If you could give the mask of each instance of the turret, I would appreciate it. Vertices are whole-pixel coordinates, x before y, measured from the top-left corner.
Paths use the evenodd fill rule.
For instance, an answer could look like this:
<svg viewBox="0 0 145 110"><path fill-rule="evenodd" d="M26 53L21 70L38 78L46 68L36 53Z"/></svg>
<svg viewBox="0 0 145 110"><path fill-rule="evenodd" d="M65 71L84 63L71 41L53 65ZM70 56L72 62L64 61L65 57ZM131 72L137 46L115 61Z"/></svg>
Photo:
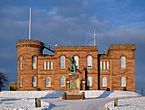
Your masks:
<svg viewBox="0 0 145 110"><path fill-rule="evenodd" d="M42 55L43 50L44 46L44 45L41 41L35 40L19 40L19 42L18 40L16 44L17 52L18 52L17 55L17 69L18 73L17 80L17 86L18 90L24 90L28 89L26 90L32 89L30 90L35 89L33 90L37 89L37 79L38 69L37 71L38 67L38 56ZM27 82L32 82L30 83Z"/></svg>

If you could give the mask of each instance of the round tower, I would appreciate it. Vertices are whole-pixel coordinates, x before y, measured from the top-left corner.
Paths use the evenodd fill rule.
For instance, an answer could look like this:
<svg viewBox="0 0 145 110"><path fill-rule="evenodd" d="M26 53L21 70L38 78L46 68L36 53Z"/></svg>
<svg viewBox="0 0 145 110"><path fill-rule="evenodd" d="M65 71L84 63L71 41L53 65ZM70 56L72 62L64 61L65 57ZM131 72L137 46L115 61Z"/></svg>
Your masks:
<svg viewBox="0 0 145 110"><path fill-rule="evenodd" d="M19 40L19 42L18 40L16 44L17 52L17 89L20 90L36 90L37 88L37 83L38 81L37 82L38 77L37 79L38 71L38 57L43 54L42 53L44 48L44 46L43 42L36 40Z"/></svg>

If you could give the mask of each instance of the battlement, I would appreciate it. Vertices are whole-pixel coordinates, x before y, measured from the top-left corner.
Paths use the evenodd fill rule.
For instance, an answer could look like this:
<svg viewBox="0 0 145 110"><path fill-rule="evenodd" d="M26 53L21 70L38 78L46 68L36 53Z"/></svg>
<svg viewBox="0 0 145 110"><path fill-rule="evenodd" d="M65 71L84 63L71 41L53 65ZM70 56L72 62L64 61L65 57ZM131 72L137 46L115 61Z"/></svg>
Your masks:
<svg viewBox="0 0 145 110"><path fill-rule="evenodd" d="M134 49L135 50L136 49L136 45L134 44L111 44L109 48L109 50L130 50Z"/></svg>
<svg viewBox="0 0 145 110"><path fill-rule="evenodd" d="M93 50L98 51L98 47L96 46L57 46L56 48L55 46L55 51L69 51L78 50L76 51L81 50L81 51L84 50L91 50L89 51Z"/></svg>
<svg viewBox="0 0 145 110"><path fill-rule="evenodd" d="M44 47L44 43L38 40L18 40L16 44L16 47L37 47L40 48L38 47L43 48Z"/></svg>

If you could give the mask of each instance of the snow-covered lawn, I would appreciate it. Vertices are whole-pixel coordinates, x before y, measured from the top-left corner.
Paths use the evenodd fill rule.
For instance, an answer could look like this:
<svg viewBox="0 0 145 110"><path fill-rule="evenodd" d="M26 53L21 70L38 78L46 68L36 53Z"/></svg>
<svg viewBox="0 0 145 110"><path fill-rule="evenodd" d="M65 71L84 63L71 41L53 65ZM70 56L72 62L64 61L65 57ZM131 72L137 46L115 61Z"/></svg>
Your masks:
<svg viewBox="0 0 145 110"><path fill-rule="evenodd" d="M135 92L129 91L118 91L120 90L116 91L118 90L114 91L110 91L96 90L91 90L89 91L84 91L85 93L85 98L98 98L96 97L101 98L108 98L123 97L134 97L139 96L141 95Z"/></svg>
<svg viewBox="0 0 145 110"><path fill-rule="evenodd" d="M50 104L51 103L45 102L42 100L41 101L42 107L40 108L35 108L35 98L41 98L39 99L48 98L57 98L61 97L62 92L60 91L3 91L1 92L0 93L0 110L34 110L41 109L39 110L46 108L44 109L49 108Z"/></svg>
<svg viewBox="0 0 145 110"><path fill-rule="evenodd" d="M114 107L114 101L108 102L110 103L105 104L105 108L107 108L107 107L111 110L145 110L145 97L138 97L136 98L121 99L118 99L118 107Z"/></svg>
<svg viewBox="0 0 145 110"><path fill-rule="evenodd" d="M3 91L1 92L0 93L0 110L2 109L3 110L35 110L47 108L51 107L51 103L49 103L50 99L59 100L60 100L62 95L62 91ZM88 98L106 98L123 97L131 97L138 96L140 95L134 92L126 91L105 91L91 90L89 91L84 91L85 93L85 97ZM41 100L42 107L36 109L35 106L35 98L40 98ZM80 92L82 92L81 90Z"/></svg>

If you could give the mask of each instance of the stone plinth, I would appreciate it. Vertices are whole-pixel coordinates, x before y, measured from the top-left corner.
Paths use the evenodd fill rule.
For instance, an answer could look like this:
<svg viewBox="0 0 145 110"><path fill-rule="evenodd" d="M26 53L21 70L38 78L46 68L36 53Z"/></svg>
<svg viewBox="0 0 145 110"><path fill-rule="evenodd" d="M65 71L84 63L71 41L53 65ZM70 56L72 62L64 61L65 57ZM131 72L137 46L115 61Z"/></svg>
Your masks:
<svg viewBox="0 0 145 110"><path fill-rule="evenodd" d="M64 92L63 95L63 99L74 100L81 99L85 99L84 94L84 92L80 93L79 90L78 86L77 85L77 80L79 77L79 75L75 73L71 73L73 74L69 74L69 80L68 78L69 82L68 85L69 83L68 91Z"/></svg>
<svg viewBox="0 0 145 110"><path fill-rule="evenodd" d="M62 99L68 100L72 100L85 99L85 97L84 92L80 93L81 92L64 92L62 96L63 96Z"/></svg>

